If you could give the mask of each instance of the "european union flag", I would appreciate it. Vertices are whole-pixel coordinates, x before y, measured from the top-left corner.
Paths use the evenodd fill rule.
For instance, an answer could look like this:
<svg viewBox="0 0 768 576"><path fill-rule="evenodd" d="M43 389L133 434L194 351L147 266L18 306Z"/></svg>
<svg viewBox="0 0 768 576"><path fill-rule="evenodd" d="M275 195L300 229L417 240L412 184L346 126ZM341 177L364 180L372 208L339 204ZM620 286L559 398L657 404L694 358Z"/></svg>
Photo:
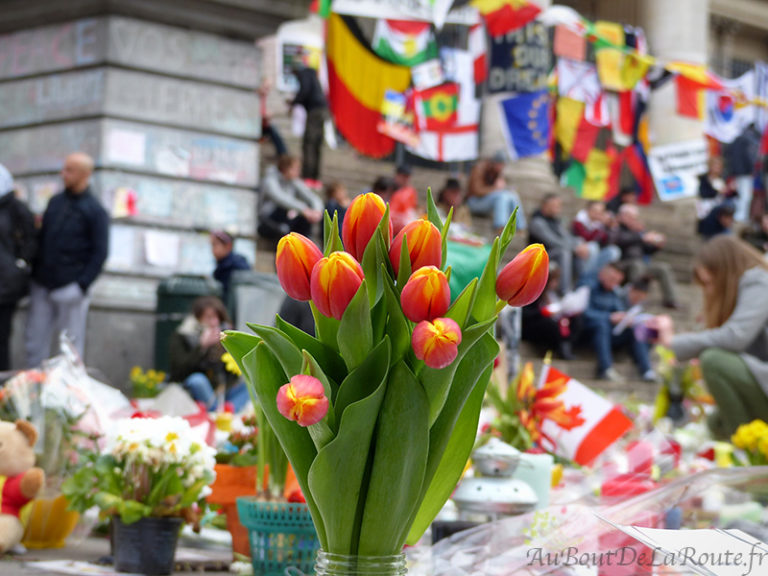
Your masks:
<svg viewBox="0 0 768 576"><path fill-rule="evenodd" d="M500 101L500 108L502 123L510 154L512 158L519 158L537 155L546 151L549 143L550 125L549 108L550 98L546 90L536 92L522 93L510 98Z"/></svg>

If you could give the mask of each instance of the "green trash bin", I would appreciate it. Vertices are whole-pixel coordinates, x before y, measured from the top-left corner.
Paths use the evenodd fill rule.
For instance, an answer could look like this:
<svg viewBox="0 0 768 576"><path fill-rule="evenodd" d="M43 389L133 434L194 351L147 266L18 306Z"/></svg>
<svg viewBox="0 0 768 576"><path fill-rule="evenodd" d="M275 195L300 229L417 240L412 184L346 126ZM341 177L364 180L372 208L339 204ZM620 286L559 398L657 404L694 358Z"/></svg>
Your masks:
<svg viewBox="0 0 768 576"><path fill-rule="evenodd" d="M155 369L168 372L170 367L169 356L169 345L171 336L186 315L190 313L192 304L198 297L211 295L221 297L222 292L219 284L213 279L200 276L184 275L174 275L160 282L157 289L157 298L155 332Z"/></svg>

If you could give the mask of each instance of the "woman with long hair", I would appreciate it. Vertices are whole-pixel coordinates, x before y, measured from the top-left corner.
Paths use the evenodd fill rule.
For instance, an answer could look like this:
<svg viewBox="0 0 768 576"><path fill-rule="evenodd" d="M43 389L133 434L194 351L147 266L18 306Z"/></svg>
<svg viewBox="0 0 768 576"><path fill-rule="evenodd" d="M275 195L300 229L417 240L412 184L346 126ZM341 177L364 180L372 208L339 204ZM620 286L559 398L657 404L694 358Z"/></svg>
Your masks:
<svg viewBox="0 0 768 576"><path fill-rule="evenodd" d="M659 323L659 342L671 348L678 359L683 361L698 357L704 380L718 407L718 411L709 422L712 432L719 437L728 437L742 424L755 419L768 420L768 265L761 254L745 243L731 236L718 236L704 244L694 262L694 279L703 290L706 330L674 335L671 321Z"/></svg>

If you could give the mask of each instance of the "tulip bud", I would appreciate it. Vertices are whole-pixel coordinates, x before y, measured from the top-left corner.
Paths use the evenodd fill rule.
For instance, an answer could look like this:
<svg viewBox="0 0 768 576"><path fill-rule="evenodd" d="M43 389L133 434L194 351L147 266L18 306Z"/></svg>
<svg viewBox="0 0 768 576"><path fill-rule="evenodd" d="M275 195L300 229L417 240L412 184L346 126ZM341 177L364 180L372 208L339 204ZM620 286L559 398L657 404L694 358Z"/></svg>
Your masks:
<svg viewBox="0 0 768 576"><path fill-rule="evenodd" d="M279 388L276 401L278 410L285 418L295 421L303 427L315 424L324 418L329 408L329 402L322 383L317 378L307 375L296 375L287 383Z"/></svg>
<svg viewBox="0 0 768 576"><path fill-rule="evenodd" d="M418 219L407 224L395 237L389 252L389 256L396 276L399 272L400 258L403 240L407 235L407 243L411 265L411 270L417 270L422 267L427 266L441 267L442 261L442 240L440 232L430 221L423 219Z"/></svg>
<svg viewBox="0 0 768 576"><path fill-rule="evenodd" d="M346 251L360 262L367 246L386 211L386 206L383 199L375 193L366 193L358 196L352 201L345 214L342 227L342 240ZM386 240L388 248L392 238L392 224L390 220L388 236Z"/></svg>
<svg viewBox="0 0 768 576"><path fill-rule="evenodd" d="M319 260L313 269L310 281L312 301L320 312L325 316L340 320L349 303L357 292L364 278L363 270L358 262L349 254L345 252L333 252L329 256Z"/></svg>
<svg viewBox="0 0 768 576"><path fill-rule="evenodd" d="M499 298L508 302L509 306L522 307L535 301L543 291L547 283L549 270L549 258L543 244L532 244L527 247L503 268L496 281L496 291Z"/></svg>
<svg viewBox="0 0 768 576"><path fill-rule="evenodd" d="M432 320L445 314L449 308L451 295L447 278L441 270L434 266L424 266L413 273L404 287L401 294L401 306L406 317L413 322L420 322L424 320Z"/></svg>
<svg viewBox="0 0 768 576"><path fill-rule="evenodd" d="M323 256L319 248L308 238L300 234L293 232L280 239L277 248L275 261L278 279L282 287L290 297L300 301L308 301L311 297L310 283L312 271L315 265Z"/></svg>
<svg viewBox="0 0 768 576"><path fill-rule="evenodd" d="M412 348L417 358L424 361L427 366L436 369L441 369L451 364L458 355L458 346L461 342L462 336L460 328L454 320L447 318L437 318L433 322L425 321L419 322L415 327L412 338Z"/></svg>

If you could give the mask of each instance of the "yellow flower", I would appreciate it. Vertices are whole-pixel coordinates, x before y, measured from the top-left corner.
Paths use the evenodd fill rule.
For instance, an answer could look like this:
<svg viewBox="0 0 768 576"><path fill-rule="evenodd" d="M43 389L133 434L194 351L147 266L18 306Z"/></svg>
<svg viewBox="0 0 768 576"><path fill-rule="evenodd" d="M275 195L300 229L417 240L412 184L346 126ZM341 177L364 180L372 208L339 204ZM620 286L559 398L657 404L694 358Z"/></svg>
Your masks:
<svg viewBox="0 0 768 576"><path fill-rule="evenodd" d="M171 433L168 433L165 439L166 442L170 443L174 441L179 439L179 435L178 434L174 432L169 432Z"/></svg>
<svg viewBox="0 0 768 576"><path fill-rule="evenodd" d="M225 369L229 372L238 376L243 375L237 363L234 359L230 353L226 353L221 357L221 361L225 363Z"/></svg>
<svg viewBox="0 0 768 576"><path fill-rule="evenodd" d="M138 366L135 366L131 369L130 374L130 378L131 380L135 380L141 377L142 373L142 369Z"/></svg>

